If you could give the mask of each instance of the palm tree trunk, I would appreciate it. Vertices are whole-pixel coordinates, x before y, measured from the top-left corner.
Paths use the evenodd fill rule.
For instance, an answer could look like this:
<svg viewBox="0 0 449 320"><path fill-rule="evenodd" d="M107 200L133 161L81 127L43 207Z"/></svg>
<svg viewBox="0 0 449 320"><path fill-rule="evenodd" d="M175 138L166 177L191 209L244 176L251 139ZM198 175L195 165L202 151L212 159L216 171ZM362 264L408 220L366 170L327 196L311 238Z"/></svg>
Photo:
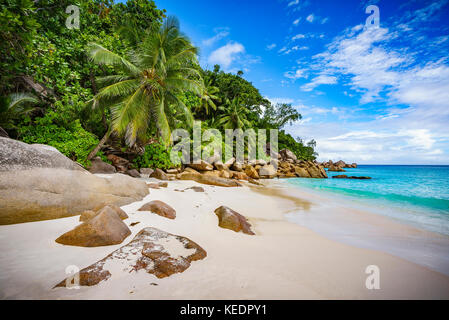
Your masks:
<svg viewBox="0 0 449 320"><path fill-rule="evenodd" d="M87 158L87 160L91 160L94 156L95 157L98 152L104 144L108 139L110 136L112 131L110 127L98 144L89 154Z"/></svg>

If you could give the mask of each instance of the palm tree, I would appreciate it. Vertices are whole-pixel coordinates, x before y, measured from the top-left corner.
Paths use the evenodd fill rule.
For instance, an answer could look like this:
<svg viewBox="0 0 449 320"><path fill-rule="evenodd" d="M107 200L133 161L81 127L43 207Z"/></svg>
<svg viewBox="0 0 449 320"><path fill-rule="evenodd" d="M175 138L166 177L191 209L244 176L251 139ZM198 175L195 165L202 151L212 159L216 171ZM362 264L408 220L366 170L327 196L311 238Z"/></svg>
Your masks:
<svg viewBox="0 0 449 320"><path fill-rule="evenodd" d="M0 99L0 136L9 136L4 129L12 129L16 128L14 124L14 120L34 110L36 105L39 101L36 96L28 93L13 93L8 96L4 98Z"/></svg>
<svg viewBox="0 0 449 320"><path fill-rule="evenodd" d="M200 105L196 107L196 111L199 112L203 110L204 110L206 115L210 114L209 113L209 107L213 109L214 110L216 110L216 106L214 102L215 101L220 101L220 99L217 95L219 91L218 87L212 85L212 79L207 80L209 81L205 81L203 91L200 97L201 101Z"/></svg>
<svg viewBox="0 0 449 320"><path fill-rule="evenodd" d="M149 31L137 48L128 54L129 60L110 51L98 44L90 44L88 52L91 59L96 63L114 66L119 72L114 75L102 77L97 80L99 85L104 86L92 100L93 107L107 107L111 109L112 121L110 127L96 148L89 154L88 159L93 158L113 131L125 137L126 143L131 146L136 143L137 138L144 138L150 126L155 127L159 136L166 145L170 141L170 129L169 120L176 114L183 114L185 124L189 126L193 125L193 118L191 112L178 97L177 93L182 91L189 90L199 95L202 91L202 82L201 75L194 67L197 63L197 56L198 50L179 29L179 21L174 17L168 17L158 32Z"/></svg>
<svg viewBox="0 0 449 320"><path fill-rule="evenodd" d="M225 129L243 129L251 126L251 122L247 120L247 118L249 111L245 106L241 103L240 98L236 97L230 102L229 100L226 101L225 106L220 106L219 109L223 114L219 118L217 124Z"/></svg>

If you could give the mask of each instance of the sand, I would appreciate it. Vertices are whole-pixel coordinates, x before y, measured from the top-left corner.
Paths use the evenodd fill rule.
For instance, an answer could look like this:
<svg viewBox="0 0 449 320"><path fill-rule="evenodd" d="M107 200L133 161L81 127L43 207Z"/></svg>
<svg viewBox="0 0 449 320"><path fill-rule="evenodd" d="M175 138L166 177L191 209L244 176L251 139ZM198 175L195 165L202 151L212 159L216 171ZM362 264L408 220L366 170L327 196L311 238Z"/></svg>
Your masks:
<svg viewBox="0 0 449 320"><path fill-rule="evenodd" d="M317 199L306 194L297 196L285 185L280 189L277 181L263 182L270 186L262 188L245 185L240 188L228 188L200 185L205 189L204 193L188 190L184 192L173 191L200 184L192 181L169 181L168 188L150 189L150 194L141 201L122 207L130 217L125 222L129 225L133 222L141 222L131 228L132 234L120 245L92 248L71 247L57 244L54 239L78 224L79 216L46 221L0 226L0 299L7 299L449 299L449 277L430 268L381 251L364 248L334 240L293 222L289 217L295 209L312 215L323 207L317 204ZM127 243L143 228L148 226L155 227L170 233L187 237L194 241L207 251L207 257L203 260L193 262L185 272L161 279L144 272L115 272L111 278L95 286L77 289L51 288L67 276L65 271L68 266L75 265L81 269L103 258L111 252ZM220 228L214 210L221 205L225 205L246 216L257 234L253 236ZM172 220L147 212L136 211L141 205L152 200L162 200L178 211L176 219ZM379 266L380 273L380 289L368 290L365 285L367 275L364 270L371 265ZM377 225L387 230L399 230L413 233L414 229L384 218L375 219ZM363 221L373 219L369 213L358 212L350 219ZM338 206L338 200L327 199L326 211ZM174 251L182 253L181 247ZM440 253L447 256L447 252Z"/></svg>

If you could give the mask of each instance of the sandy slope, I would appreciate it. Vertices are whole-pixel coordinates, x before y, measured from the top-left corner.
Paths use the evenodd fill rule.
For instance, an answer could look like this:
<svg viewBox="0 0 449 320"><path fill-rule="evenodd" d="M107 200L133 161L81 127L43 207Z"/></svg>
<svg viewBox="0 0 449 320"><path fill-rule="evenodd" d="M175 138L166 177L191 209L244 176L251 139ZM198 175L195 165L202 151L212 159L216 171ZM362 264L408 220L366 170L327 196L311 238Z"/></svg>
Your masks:
<svg viewBox="0 0 449 320"><path fill-rule="evenodd" d="M204 248L208 254L206 259L194 262L185 272L161 280L146 272L130 273L121 273L94 287L83 287L77 290L62 288L50 289L58 282L65 278L65 268L69 265L76 265L83 268L104 257L122 245L93 248L81 248L60 245L54 242L57 237L78 224L78 217L5 226L0 226L0 298L6 299L166 299L370 299L449 298L449 278L437 272L382 252L358 248L327 239L309 230L287 221L284 213L291 211L292 207L306 209L313 213L313 206L307 201L270 195L268 191L261 192L247 186L240 188L224 188L201 185L206 189L206 193L196 193L192 190L181 192L173 191L198 184L192 181L171 181L167 189L154 190L142 201L122 207L130 217L125 223L140 221L136 226L130 227L133 233L122 244L129 242L139 230L147 226L155 227L168 232L188 237ZM256 235L251 236L219 228L213 210L221 205L226 205L249 218ZM171 220L150 213L137 211L140 206L150 200L162 200L176 209L178 218ZM380 290L368 290L365 286L365 268L369 265L378 265L381 273Z"/></svg>

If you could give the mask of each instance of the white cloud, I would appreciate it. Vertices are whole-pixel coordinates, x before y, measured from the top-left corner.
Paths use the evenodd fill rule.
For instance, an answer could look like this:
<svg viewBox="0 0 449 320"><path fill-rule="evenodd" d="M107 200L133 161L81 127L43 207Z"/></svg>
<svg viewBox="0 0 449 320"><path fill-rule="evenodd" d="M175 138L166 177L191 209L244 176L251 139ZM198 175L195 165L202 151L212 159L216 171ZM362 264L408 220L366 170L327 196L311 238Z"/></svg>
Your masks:
<svg viewBox="0 0 449 320"><path fill-rule="evenodd" d="M219 48L212 52L207 61L211 64L217 64L221 65L225 69L229 67L234 60L238 59L239 54L246 52L244 46L239 43L235 42L233 43L229 43Z"/></svg>
<svg viewBox="0 0 449 320"><path fill-rule="evenodd" d="M267 50L271 50L275 48L277 45L274 43L267 45L266 48Z"/></svg>
<svg viewBox="0 0 449 320"><path fill-rule="evenodd" d="M229 34L229 29L227 28L218 28L215 30L216 34L214 36L208 39L203 40L202 43L205 46L211 46L218 41L228 36Z"/></svg>
<svg viewBox="0 0 449 320"><path fill-rule="evenodd" d="M289 2L287 6L289 7L294 5L298 5L299 4L299 0L294 0L290 2Z"/></svg>
<svg viewBox="0 0 449 320"><path fill-rule="evenodd" d="M321 24L324 24L328 22L329 18L327 17L321 20Z"/></svg>
<svg viewBox="0 0 449 320"><path fill-rule="evenodd" d="M302 78L307 78L307 74L306 76L305 71L306 70L298 69L295 71L288 71L284 73L284 76L287 78L295 80L295 79Z"/></svg>
<svg viewBox="0 0 449 320"><path fill-rule="evenodd" d="M295 20L294 19L293 23L295 26L298 25L301 19L302 18L299 18Z"/></svg>
<svg viewBox="0 0 449 320"><path fill-rule="evenodd" d="M291 40L294 41L296 40L305 38L305 35L303 34L298 34L294 36L293 36Z"/></svg>
<svg viewBox="0 0 449 320"><path fill-rule="evenodd" d="M337 83L337 79L336 77L322 74L312 79L312 81L300 87L304 91L311 91L318 86L324 84L335 84Z"/></svg>
<svg viewBox="0 0 449 320"><path fill-rule="evenodd" d="M313 22L315 18L314 14L309 14L311 15L307 16L306 20L311 23Z"/></svg>

